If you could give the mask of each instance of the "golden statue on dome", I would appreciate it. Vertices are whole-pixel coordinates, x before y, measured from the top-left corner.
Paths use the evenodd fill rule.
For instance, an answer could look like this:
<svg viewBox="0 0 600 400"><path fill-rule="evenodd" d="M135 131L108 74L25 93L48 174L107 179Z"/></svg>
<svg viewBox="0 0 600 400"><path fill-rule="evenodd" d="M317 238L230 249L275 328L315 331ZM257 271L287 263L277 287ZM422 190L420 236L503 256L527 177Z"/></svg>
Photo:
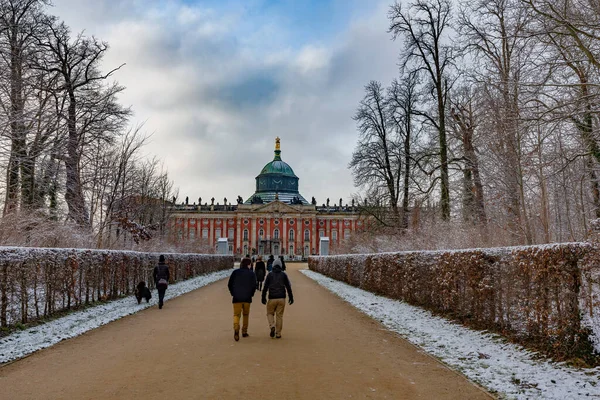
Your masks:
<svg viewBox="0 0 600 400"><path fill-rule="evenodd" d="M276 141L275 150L280 150L280 138L278 137L276 137L275 143Z"/></svg>

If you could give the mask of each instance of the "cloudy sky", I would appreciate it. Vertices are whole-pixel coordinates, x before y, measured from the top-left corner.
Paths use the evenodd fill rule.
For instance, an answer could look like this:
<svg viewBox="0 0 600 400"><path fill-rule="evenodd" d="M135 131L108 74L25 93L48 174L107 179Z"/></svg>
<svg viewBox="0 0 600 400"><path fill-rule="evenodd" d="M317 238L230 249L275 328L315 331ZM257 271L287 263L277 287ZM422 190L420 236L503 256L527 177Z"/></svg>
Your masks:
<svg viewBox="0 0 600 400"><path fill-rule="evenodd" d="M111 48L104 62L105 70L126 63L125 67L116 74L116 79L127 88L122 98L123 103L132 106L135 114L132 123L145 122L144 130L152 136L144 152L162 159L182 198L189 196L192 203L202 196L204 203L214 196L220 203L225 196L231 202L240 194L245 200L254 192L256 175L273 157L275 136L281 137L282 156L300 179L300 193L309 200L313 195L320 204L328 197L335 203L341 198L349 203L352 194L357 192L347 166L357 140L357 133L352 116L363 94L364 85L373 78L388 84L397 73L397 57L400 44L393 42L387 32L388 23L386 16L390 0L55 0L53 14L60 17L76 32L83 30L109 43Z"/></svg>

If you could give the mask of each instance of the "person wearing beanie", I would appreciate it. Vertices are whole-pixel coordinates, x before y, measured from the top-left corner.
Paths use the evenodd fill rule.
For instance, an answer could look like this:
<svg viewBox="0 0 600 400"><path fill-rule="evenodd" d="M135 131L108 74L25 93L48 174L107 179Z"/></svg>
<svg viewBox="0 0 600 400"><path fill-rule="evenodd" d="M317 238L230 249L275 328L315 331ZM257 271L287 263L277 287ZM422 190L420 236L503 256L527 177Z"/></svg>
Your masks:
<svg viewBox="0 0 600 400"><path fill-rule="evenodd" d="M264 288L262 292L262 304L267 304L267 317L270 329L270 337L281 338L283 322L283 315L285 307L286 291L289 296L289 304L292 305L294 301L290 281L286 273L282 271L282 266L280 258L273 261L273 270L268 275L264 284ZM267 293L270 298L267 303Z"/></svg>
<svg viewBox="0 0 600 400"><path fill-rule="evenodd" d="M156 287L158 291L159 299L159 309L163 309L163 302L166 290L167 289L170 277L170 273L169 268L166 264L164 255L160 255L158 265L154 268L153 275L154 282Z"/></svg>
<svg viewBox="0 0 600 400"><path fill-rule="evenodd" d="M254 272L255 272L257 280L257 290L260 291L262 290L263 281L264 281L266 273L266 267L261 255L258 255L256 263Z"/></svg>
<svg viewBox="0 0 600 400"><path fill-rule="evenodd" d="M232 296L233 312L234 337L235 341L239 341L240 319L243 314L242 337L249 337L248 330L250 306L256 287L256 276L249 268L251 264L251 260L248 256L241 260L240 268L233 271L228 282L228 288Z"/></svg>
<svg viewBox="0 0 600 400"><path fill-rule="evenodd" d="M269 255L267 262L267 272L271 272L272 271L272 267L274 259L274 257L273 255Z"/></svg>
<svg viewBox="0 0 600 400"><path fill-rule="evenodd" d="M281 262L281 267L282 271L286 271L286 266L285 262L284 257L285 256L281 255L280 254L279 259Z"/></svg>

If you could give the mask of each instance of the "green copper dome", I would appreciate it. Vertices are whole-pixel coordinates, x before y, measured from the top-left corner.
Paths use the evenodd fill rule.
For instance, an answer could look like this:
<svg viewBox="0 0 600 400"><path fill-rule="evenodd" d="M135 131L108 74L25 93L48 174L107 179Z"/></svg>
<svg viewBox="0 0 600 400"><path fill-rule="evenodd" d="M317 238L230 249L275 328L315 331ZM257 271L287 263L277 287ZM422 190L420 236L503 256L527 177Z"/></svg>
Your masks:
<svg viewBox="0 0 600 400"><path fill-rule="evenodd" d="M294 173L292 169L288 164L281 160L280 139L276 137L275 158L264 167L256 178L256 193L246 201L246 204L259 202L260 203L267 203L276 200L287 202L294 204L308 204L304 198L299 194L298 185L299 178Z"/></svg>
<svg viewBox="0 0 600 400"><path fill-rule="evenodd" d="M284 176L296 177L297 178L292 169L288 164L280 160L274 160L265 165L265 167L261 170L260 175L267 174L276 174Z"/></svg>

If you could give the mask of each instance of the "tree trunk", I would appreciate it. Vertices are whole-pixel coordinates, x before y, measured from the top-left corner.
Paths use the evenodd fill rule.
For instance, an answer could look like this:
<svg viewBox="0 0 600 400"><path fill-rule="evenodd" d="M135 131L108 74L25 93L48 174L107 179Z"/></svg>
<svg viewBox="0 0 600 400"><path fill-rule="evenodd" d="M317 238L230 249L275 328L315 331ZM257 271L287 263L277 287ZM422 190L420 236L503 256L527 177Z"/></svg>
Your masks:
<svg viewBox="0 0 600 400"><path fill-rule="evenodd" d="M69 95L68 118L67 124L68 130L67 155L65 159L66 177L66 189L65 198L68 208L68 218L74 221L79 225L83 227L89 227L89 217L85 205L81 183L80 170L80 162L81 156L80 151L80 141L76 126L76 100L73 91L69 89Z"/></svg>
<svg viewBox="0 0 600 400"><path fill-rule="evenodd" d="M441 173L441 203L442 219L446 221L450 219L450 206L449 183L449 178L448 155L446 130L445 121L445 94L443 88L442 75L438 68L438 71L436 84L439 124L439 139L440 151ZM439 60L436 60L436 64L438 64Z"/></svg>
<svg viewBox="0 0 600 400"><path fill-rule="evenodd" d="M23 161L26 157L24 114L23 84L22 69L22 48L18 41L19 27L13 15L9 36L10 58L10 112L11 152L7 174L7 188L5 200L4 215L17 210L19 191L19 171Z"/></svg>

